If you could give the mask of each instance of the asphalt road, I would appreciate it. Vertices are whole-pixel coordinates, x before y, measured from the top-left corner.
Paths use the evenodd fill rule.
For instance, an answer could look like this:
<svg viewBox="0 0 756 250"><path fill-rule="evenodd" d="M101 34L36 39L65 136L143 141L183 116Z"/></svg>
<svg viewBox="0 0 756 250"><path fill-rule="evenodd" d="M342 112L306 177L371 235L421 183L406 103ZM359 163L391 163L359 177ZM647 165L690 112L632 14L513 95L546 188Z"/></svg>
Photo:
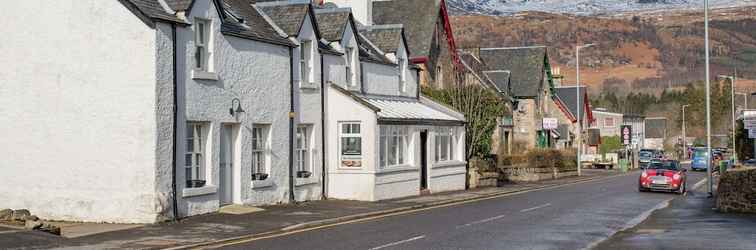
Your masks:
<svg viewBox="0 0 756 250"><path fill-rule="evenodd" d="M685 196L667 193L641 193L637 191L638 171L630 175L542 190L460 205L433 209L407 214L325 228L282 236L224 246L224 249L506 249L581 249L594 246L620 230L631 227L643 221L653 209L664 206L673 199L685 199ZM692 186L705 176L701 173L688 172L688 188Z"/></svg>

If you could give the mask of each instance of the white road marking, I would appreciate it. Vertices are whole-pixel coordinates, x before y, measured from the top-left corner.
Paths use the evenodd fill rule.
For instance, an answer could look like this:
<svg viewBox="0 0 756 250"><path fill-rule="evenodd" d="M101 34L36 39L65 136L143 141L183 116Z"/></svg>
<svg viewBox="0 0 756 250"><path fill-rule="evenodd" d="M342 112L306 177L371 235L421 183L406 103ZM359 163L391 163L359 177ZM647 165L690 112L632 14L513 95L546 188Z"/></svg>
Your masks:
<svg viewBox="0 0 756 250"><path fill-rule="evenodd" d="M694 185L692 189L693 190L697 190L701 186L708 180L705 178L701 180L695 184Z"/></svg>
<svg viewBox="0 0 756 250"><path fill-rule="evenodd" d="M471 222L463 225L457 226L457 228L468 227L474 225L488 222L500 219L506 216L507 215L503 214L501 215L495 216L480 220Z"/></svg>
<svg viewBox="0 0 756 250"><path fill-rule="evenodd" d="M546 207L551 206L551 204L549 203L544 204L539 206L534 207L521 210L519 211L522 212L527 212L535 210Z"/></svg>
<svg viewBox="0 0 756 250"><path fill-rule="evenodd" d="M418 236L411 238L387 244L372 248L369 249L371 250L376 250L385 248L402 244L413 241L425 238L427 236L425 235L420 235L422 236Z"/></svg>

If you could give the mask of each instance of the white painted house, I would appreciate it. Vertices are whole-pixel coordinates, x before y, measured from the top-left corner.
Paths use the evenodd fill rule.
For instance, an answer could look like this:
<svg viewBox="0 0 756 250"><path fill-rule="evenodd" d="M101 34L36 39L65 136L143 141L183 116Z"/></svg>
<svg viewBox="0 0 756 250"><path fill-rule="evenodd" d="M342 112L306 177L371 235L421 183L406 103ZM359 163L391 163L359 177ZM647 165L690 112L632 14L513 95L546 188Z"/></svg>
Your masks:
<svg viewBox="0 0 756 250"><path fill-rule="evenodd" d="M402 26L368 26L358 31L347 9L316 9L320 30L338 30L337 35L326 36L330 45L343 53L342 58L326 55L323 66L329 69L328 78L329 83L326 101L326 124L327 194L329 198L371 201L418 195L424 190L437 192L465 189L466 163L464 159L464 117L459 113L420 96L416 69L410 66L407 59L409 55Z"/></svg>
<svg viewBox="0 0 756 250"><path fill-rule="evenodd" d="M435 192L465 188L464 116L419 95L416 70L407 64L408 53L401 26L377 26L358 31L349 9L315 10L310 4L256 3L246 0L57 0L14 1L12 7L0 9L0 19L5 26L16 30L0 46L4 68L0 72L0 135L6 140L0 178L0 208L26 208L44 219L101 222L149 223L213 212L227 204L264 205L319 199L323 197L363 200L376 200L419 194L422 188ZM317 22L327 12L338 13L327 28ZM388 39L376 37L375 44L367 39L377 32L386 32ZM70 25L50 26L52 22Z"/></svg>

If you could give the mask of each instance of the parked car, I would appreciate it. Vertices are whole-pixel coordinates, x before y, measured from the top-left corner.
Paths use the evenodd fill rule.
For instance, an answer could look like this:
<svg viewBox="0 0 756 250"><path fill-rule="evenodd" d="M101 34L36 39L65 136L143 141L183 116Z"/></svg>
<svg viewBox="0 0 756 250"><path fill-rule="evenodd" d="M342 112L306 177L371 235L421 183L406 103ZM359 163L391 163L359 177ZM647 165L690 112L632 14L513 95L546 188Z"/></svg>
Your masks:
<svg viewBox="0 0 756 250"><path fill-rule="evenodd" d="M695 148L693 152L693 155L691 163L691 170L696 171L697 171L701 170L706 172L707 168L708 153L706 152L706 148Z"/></svg>
<svg viewBox="0 0 756 250"><path fill-rule="evenodd" d="M651 160L655 158L655 152L654 154L653 150L645 149L641 149L639 152L639 160L640 168L643 169L649 164Z"/></svg>
<svg viewBox="0 0 756 250"><path fill-rule="evenodd" d="M638 184L638 189L640 192L649 191L656 191L675 192L678 194L683 194L686 190L687 170L680 165L679 161L673 160L667 160L659 162L651 162L641 173Z"/></svg>

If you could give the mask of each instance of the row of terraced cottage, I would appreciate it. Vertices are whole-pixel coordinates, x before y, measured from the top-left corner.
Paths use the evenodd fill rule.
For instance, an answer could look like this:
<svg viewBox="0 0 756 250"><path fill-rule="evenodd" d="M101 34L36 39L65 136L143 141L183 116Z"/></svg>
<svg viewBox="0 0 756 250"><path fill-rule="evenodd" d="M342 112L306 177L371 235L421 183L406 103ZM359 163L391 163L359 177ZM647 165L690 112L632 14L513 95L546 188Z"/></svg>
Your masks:
<svg viewBox="0 0 756 250"><path fill-rule="evenodd" d="M328 198L373 201L465 188L466 169L464 115L420 95L420 84L438 85L456 55L443 1L422 1L413 11L425 20L411 19L392 10L405 1L317 1L190 0L27 0L14 2L0 11L3 27L13 28L0 47L4 68L1 75L0 102L4 158L0 164L0 208L26 208L45 219L81 221L148 223L212 212L227 204L266 205Z"/></svg>
<svg viewBox="0 0 756 250"><path fill-rule="evenodd" d="M464 72L464 84L478 84L499 93L511 112L501 115L493 140L494 150L512 151L513 143L533 147L570 147L575 138L577 111L585 125L593 120L585 92L555 84L544 47L491 48L461 51L456 48L444 0L300 0L278 1L246 0L29 0L13 2L12 7L0 9L3 26L13 28L0 47L4 67L1 75L0 104L4 158L0 166L0 208L27 208L44 219L107 222L148 223L218 211L223 205L238 204L255 206L323 199L339 199L373 201L464 189L467 176L465 116L420 94L420 85L443 89L454 84L458 72ZM559 130L546 130L541 123L543 117L559 117ZM578 109L577 96L583 101Z"/></svg>

